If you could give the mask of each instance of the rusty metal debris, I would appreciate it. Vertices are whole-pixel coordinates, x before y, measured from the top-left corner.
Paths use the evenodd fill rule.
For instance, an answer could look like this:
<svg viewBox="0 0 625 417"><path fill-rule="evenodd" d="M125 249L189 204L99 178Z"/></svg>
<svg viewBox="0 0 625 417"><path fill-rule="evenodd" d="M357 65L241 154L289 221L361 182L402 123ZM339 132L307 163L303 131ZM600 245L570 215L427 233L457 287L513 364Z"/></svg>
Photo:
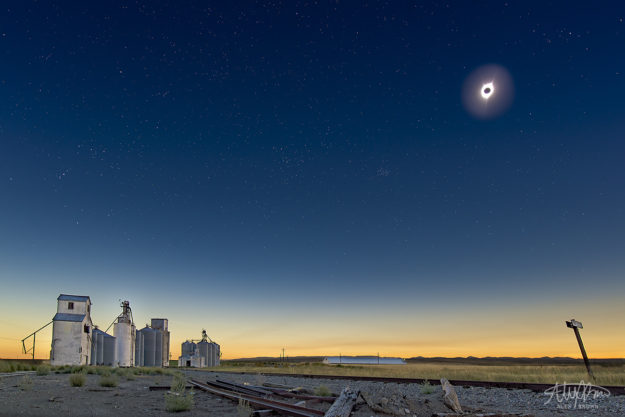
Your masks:
<svg viewBox="0 0 625 417"><path fill-rule="evenodd" d="M239 392L224 387L225 384L220 384L212 382L203 383L199 381L191 379L190 381L191 385L203 391L207 392L237 401L241 400L245 400L252 406L264 409L268 409L276 411L280 413L298 417L319 417L325 414L321 411L273 400Z"/></svg>

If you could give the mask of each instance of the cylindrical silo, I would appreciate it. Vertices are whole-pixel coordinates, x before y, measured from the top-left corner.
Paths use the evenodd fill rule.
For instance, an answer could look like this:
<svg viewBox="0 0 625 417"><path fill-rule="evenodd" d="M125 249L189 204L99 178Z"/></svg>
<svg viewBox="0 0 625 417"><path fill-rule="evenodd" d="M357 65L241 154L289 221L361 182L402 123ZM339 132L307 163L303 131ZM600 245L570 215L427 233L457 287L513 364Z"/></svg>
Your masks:
<svg viewBox="0 0 625 417"><path fill-rule="evenodd" d="M143 334L141 331L137 331L139 332L136 332L135 345L135 366L144 366L143 359L144 346L143 341Z"/></svg>
<svg viewBox="0 0 625 417"><path fill-rule="evenodd" d="M220 366L220 358L221 354L220 349L220 345L215 343L215 348L214 361L213 366Z"/></svg>
<svg viewBox="0 0 625 417"><path fill-rule="evenodd" d="M133 365L134 348L132 327L131 323L125 322L119 322L114 324L114 336L116 340L116 366L128 367Z"/></svg>
<svg viewBox="0 0 625 417"><path fill-rule="evenodd" d="M116 338L107 334L103 334L103 358L102 365L113 366L116 362Z"/></svg>
<svg viewBox="0 0 625 417"><path fill-rule="evenodd" d="M197 344L197 346L199 353L200 357L204 358L203 365L204 366L210 366L209 363L210 344L205 340L203 340Z"/></svg>
<svg viewBox="0 0 625 417"><path fill-rule="evenodd" d="M104 362L104 332L98 332L97 337L97 355L96 364L101 366Z"/></svg>
<svg viewBox="0 0 625 417"><path fill-rule="evenodd" d="M195 343L194 343L190 341L186 341L182 343L181 350L182 351L181 355L184 356L192 356L195 350Z"/></svg>
<svg viewBox="0 0 625 417"><path fill-rule="evenodd" d="M215 344L211 342L208 346L208 354L206 360L206 366L208 367L212 367L214 366Z"/></svg>
<svg viewBox="0 0 625 417"><path fill-rule="evenodd" d="M155 361L154 366L160 367L163 366L163 357L162 359L163 351L163 336L162 331L158 330L155 330Z"/></svg>
<svg viewBox="0 0 625 417"><path fill-rule="evenodd" d="M147 326L139 331L143 336L143 366L149 367L150 366L155 366L155 352L156 348L155 343L156 332Z"/></svg>

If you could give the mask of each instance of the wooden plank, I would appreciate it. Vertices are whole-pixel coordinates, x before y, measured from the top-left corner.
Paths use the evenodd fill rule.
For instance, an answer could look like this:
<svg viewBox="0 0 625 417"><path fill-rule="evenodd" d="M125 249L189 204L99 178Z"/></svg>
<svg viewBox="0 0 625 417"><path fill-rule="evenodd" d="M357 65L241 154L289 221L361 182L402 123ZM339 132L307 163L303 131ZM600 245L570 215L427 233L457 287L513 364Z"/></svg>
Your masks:
<svg viewBox="0 0 625 417"><path fill-rule="evenodd" d="M349 417L353 408L357 401L359 395L359 391L354 391L347 387L341 392L339 397L335 401L327 412L326 412L324 417Z"/></svg>

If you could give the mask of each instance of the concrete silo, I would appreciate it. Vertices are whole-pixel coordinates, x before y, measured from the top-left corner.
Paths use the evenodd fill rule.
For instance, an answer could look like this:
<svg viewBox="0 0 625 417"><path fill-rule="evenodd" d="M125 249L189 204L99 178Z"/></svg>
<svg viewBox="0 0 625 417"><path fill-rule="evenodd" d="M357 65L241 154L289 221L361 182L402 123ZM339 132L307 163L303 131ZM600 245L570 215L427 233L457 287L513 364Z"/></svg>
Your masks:
<svg viewBox="0 0 625 417"><path fill-rule="evenodd" d="M168 319L160 318L152 318L150 327L154 330L160 333L160 337L157 335L157 340L158 346L156 350L161 352L155 359L158 363L160 358L160 363L156 366L169 366L170 338L170 334L168 330Z"/></svg>
<svg viewBox="0 0 625 417"><path fill-rule="evenodd" d="M118 316L117 321L114 325L114 336L116 340L116 366L127 367L134 366L135 346L136 332L132 317L132 312L128 301L123 301L121 305L122 309L122 313Z"/></svg>

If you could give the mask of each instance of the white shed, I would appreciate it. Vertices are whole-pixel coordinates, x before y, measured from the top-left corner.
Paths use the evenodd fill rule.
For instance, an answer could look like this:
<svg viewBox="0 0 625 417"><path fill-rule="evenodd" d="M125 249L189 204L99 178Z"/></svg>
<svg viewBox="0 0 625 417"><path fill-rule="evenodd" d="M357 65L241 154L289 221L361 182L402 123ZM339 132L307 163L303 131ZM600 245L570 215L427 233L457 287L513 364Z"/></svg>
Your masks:
<svg viewBox="0 0 625 417"><path fill-rule="evenodd" d="M51 365L86 365L90 363L92 327L92 323L90 315L91 303L89 296L84 296L61 294L57 299L57 312L53 319L53 331L50 361Z"/></svg>

